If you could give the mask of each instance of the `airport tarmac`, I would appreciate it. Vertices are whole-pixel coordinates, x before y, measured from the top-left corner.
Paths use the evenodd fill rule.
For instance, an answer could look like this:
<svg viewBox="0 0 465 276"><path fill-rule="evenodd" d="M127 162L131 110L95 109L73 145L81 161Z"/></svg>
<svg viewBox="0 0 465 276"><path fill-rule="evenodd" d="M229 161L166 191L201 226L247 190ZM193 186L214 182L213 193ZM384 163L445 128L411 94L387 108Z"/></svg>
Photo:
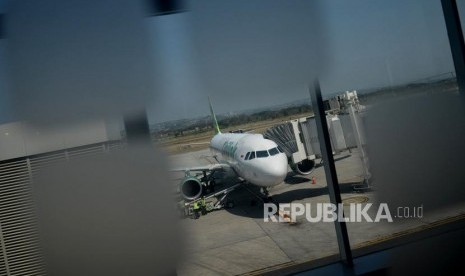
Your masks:
<svg viewBox="0 0 465 276"><path fill-rule="evenodd" d="M264 222L262 204L251 204L255 198L244 186L230 193L229 199L233 199L236 207L211 212L195 220L187 218L182 220L186 235L185 257L178 269L178 275L237 275L251 273L259 274L267 270L310 261L338 253L338 246L333 222L310 222L300 217L295 224ZM348 222L347 226L352 249L372 244L409 231L427 226L433 222L465 213L465 203L455 208L431 212L425 208L423 218L394 219L395 223L381 222ZM295 175L291 170L284 182L269 191L274 200L280 203L324 203L329 201L323 166L319 166L308 176ZM336 166L343 203L374 203L377 207L376 190L361 193L353 191L353 185L363 181L361 161L357 150L343 152L335 156ZM204 165L213 162L209 150L193 152L170 156L171 165L178 168ZM378 208L371 208L368 213L374 218ZM253 186L246 186L253 191L259 191ZM310 183L313 175L317 184ZM226 181L225 185L232 185Z"/></svg>

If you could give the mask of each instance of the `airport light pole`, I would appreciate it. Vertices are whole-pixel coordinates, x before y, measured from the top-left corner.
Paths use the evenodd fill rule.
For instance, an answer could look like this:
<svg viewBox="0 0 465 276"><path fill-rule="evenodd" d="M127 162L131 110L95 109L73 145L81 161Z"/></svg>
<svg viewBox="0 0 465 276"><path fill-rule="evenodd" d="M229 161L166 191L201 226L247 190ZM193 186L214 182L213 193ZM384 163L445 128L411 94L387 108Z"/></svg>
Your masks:
<svg viewBox="0 0 465 276"><path fill-rule="evenodd" d="M330 137L327 124L323 101L322 99L320 86L318 80L315 80L314 89L310 89L310 93L312 106L315 117L316 124L323 162L326 179L330 198L330 202L338 207L342 203L338 180L332 151ZM338 243L341 260L347 265L351 267L353 266L353 261L346 224L342 221L336 220L335 223L336 234Z"/></svg>

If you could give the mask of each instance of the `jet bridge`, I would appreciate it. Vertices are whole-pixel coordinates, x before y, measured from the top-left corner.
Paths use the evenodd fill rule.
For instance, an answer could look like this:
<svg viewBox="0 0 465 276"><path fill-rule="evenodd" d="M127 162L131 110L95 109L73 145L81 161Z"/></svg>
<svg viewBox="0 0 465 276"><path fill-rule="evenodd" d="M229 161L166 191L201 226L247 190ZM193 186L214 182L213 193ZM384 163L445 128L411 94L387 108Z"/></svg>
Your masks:
<svg viewBox="0 0 465 276"><path fill-rule="evenodd" d="M325 109L333 154L338 154L342 151L354 148L358 148L364 168L364 178L367 182L370 176L369 171L368 161L365 148L365 137L363 129L363 119L365 107L359 103L358 97L356 91L347 91L325 101ZM265 138L273 140L281 147L288 157L290 166L296 173L303 174L311 174L315 165L315 160L321 158L321 153L314 115L285 122L268 129L263 134Z"/></svg>

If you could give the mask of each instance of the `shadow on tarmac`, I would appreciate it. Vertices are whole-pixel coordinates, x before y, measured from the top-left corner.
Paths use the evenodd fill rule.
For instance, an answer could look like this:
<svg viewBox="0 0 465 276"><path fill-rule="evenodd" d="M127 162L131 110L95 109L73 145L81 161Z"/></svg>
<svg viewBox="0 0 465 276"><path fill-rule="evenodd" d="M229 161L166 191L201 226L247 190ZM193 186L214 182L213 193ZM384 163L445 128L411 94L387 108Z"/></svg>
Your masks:
<svg viewBox="0 0 465 276"><path fill-rule="evenodd" d="M229 200L233 201L235 205L233 208L225 209L225 211L235 215L253 218L263 218L263 202L248 191L247 188L258 195L259 193L259 188L250 184L249 186L240 188L229 195ZM272 198L275 203L290 203L296 201L324 195L328 195L328 187L320 187L318 188L305 188L288 191L278 194L273 194ZM351 182L349 183L340 183L341 194L348 194L355 193L352 186L361 182ZM329 197L324 200L329 202Z"/></svg>

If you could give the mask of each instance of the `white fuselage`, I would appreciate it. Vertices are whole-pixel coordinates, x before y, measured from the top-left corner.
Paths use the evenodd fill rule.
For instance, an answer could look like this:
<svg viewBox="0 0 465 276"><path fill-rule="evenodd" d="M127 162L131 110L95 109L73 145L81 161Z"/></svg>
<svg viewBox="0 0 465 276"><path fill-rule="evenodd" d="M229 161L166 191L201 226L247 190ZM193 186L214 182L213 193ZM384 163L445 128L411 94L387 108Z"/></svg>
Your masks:
<svg viewBox="0 0 465 276"><path fill-rule="evenodd" d="M214 136L210 143L210 148L214 154L218 156L218 160L228 164L234 170L237 175L253 184L264 187L269 187L281 183L285 178L287 174L288 166L286 154L276 150L278 147L275 142L265 138L260 134L234 133L228 133L224 134L220 133ZM250 158L253 152L254 158Z"/></svg>

